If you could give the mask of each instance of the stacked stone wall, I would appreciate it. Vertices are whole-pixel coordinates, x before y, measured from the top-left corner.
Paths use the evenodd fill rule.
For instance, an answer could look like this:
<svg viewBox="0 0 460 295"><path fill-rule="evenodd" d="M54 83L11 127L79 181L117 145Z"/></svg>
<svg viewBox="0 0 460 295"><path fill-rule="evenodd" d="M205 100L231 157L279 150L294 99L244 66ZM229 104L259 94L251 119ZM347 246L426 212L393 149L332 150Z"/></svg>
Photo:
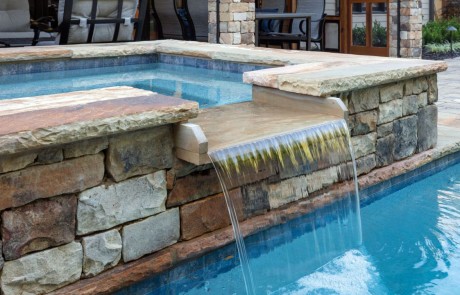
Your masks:
<svg viewBox="0 0 460 295"><path fill-rule="evenodd" d="M215 43L217 38L217 29L219 26L219 43L224 44L232 44L237 45L242 44L253 45L255 42L255 20L255 0L220 0L219 9L219 17L217 17L217 8L215 0L211 0L208 2L209 14L209 42Z"/></svg>
<svg viewBox="0 0 460 295"><path fill-rule="evenodd" d="M422 38L423 16L422 1L418 0L402 0L400 6L400 46L399 53L401 57L408 58L421 58L422 54L422 47L423 43ZM394 57L398 56L398 43L398 5L396 0L390 1L390 56Z"/></svg>
<svg viewBox="0 0 460 295"><path fill-rule="evenodd" d="M173 125L165 125L148 129L92 139L25 153L0 156L1 264L3 268L0 280L3 294L47 293L82 279L96 277L106 271L129 263L178 243L192 240L231 225L218 177L211 164L198 166L174 158ZM433 147L436 143L437 95L436 74L367 89L338 94L351 111L348 120L357 160L358 174L364 174L378 167L382 167ZM244 182L229 188L239 219L244 220L278 209L292 202L324 195L334 184L350 179L351 163L332 162L327 164L321 162L312 171L311 167L295 166L272 170L261 165L257 172L245 178ZM192 255L178 251L171 265Z"/></svg>
<svg viewBox="0 0 460 295"><path fill-rule="evenodd" d="M437 108L434 104L437 100L437 79L435 74L430 76L417 78L363 90L360 90L339 94L350 111L349 120L349 126L357 160L358 174L368 173L372 169L389 165L396 161L402 160L414 154L419 153L434 147L437 141Z"/></svg>

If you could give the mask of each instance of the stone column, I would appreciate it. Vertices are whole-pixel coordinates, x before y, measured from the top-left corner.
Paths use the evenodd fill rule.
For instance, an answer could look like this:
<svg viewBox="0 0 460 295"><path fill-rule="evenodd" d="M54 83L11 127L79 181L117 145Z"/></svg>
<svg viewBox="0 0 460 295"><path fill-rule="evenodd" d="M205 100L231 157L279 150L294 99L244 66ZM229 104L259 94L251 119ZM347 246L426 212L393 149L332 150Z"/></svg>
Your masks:
<svg viewBox="0 0 460 295"><path fill-rule="evenodd" d="M220 0L219 11L219 18L220 26L219 43L224 44L236 44L234 45L242 44L253 45L255 41L254 35L255 21L255 0ZM215 0L209 0L209 42L214 43L216 42L217 25L217 8Z"/></svg>
<svg viewBox="0 0 460 295"><path fill-rule="evenodd" d="M401 0L400 19L400 56L404 58L421 58L422 52L422 2L419 0ZM390 36L390 56L395 57L398 55L397 40L398 29L397 28L398 23L397 0L392 0L390 4L390 21L391 25Z"/></svg>

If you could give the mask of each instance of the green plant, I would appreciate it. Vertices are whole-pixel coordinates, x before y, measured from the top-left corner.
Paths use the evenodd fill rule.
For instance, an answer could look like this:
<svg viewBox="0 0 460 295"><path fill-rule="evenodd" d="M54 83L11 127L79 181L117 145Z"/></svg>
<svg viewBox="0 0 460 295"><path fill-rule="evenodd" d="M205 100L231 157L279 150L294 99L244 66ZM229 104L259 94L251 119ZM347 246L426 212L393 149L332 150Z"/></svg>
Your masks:
<svg viewBox="0 0 460 295"><path fill-rule="evenodd" d="M426 44L442 44L450 42L450 32L447 31L448 26L454 26L457 30L457 32L453 32L452 35L453 42L460 42L460 18L450 18L452 19L447 19L432 21L423 26L423 42L426 46Z"/></svg>
<svg viewBox="0 0 460 295"><path fill-rule="evenodd" d="M372 33L372 46L377 47L386 47L387 45L387 30L386 26L382 26L377 20L373 22Z"/></svg>
<svg viewBox="0 0 460 295"><path fill-rule="evenodd" d="M387 47L387 27L383 26L376 20L373 24L372 29L372 46L377 47ZM356 24L352 31L353 45L358 46L366 46L366 26L358 27Z"/></svg>
<svg viewBox="0 0 460 295"><path fill-rule="evenodd" d="M429 44L425 45L425 48L431 53L439 53L446 54L451 52L451 47L449 43L446 43L442 44ZM454 42L452 48L454 52L460 52L460 42L456 42L455 44Z"/></svg>
<svg viewBox="0 0 460 295"><path fill-rule="evenodd" d="M361 27L358 27L356 24L354 28L353 27L352 33L353 45L358 46L365 46L366 44L366 28L365 26Z"/></svg>

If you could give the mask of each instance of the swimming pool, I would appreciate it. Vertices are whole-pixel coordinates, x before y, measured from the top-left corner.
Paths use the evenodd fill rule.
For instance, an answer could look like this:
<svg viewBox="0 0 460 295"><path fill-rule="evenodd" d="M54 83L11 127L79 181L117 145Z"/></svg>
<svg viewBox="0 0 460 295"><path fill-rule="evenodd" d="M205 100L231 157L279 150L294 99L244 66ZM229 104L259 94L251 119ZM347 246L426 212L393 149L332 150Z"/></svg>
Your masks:
<svg viewBox="0 0 460 295"><path fill-rule="evenodd" d="M289 262L305 260L308 255L308 248L304 242L315 239L328 217L326 208L259 233L248 238L245 244L250 245L259 239L265 239L267 247L248 249L249 256L255 264L259 261L263 267L252 271L259 272L278 272L282 278L290 277L291 282L265 282L266 286L265 290L259 289L258 294L458 294L458 279L460 274L460 155L458 152L454 160L442 166L453 165L434 175L434 168L430 167L398 177L381 185L389 188L374 194L375 187L364 191L363 195L373 195L363 202L361 213L363 234L363 244L359 246L345 245L349 250L319 268L311 269L309 263L297 265L286 263L280 268L279 257L281 252ZM235 253L235 246L232 244L220 250L187 263L170 271L120 291L118 294L245 294L241 273Z"/></svg>
<svg viewBox="0 0 460 295"><path fill-rule="evenodd" d="M0 76L0 99L16 98L94 89L113 86L130 86L171 96L197 101L202 109L204 108L252 100L252 86L242 83L242 73L164 63L149 63L141 64L55 71Z"/></svg>

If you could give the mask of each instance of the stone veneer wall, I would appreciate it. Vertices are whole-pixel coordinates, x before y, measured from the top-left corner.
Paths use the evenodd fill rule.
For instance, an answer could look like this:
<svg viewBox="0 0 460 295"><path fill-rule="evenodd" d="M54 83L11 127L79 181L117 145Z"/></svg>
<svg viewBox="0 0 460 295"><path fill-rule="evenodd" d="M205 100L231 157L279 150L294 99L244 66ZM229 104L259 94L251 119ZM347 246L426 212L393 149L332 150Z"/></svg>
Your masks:
<svg viewBox="0 0 460 295"><path fill-rule="evenodd" d="M422 2L418 0L401 0L400 19L400 56L406 58L421 58L422 54L422 28L423 24L422 7ZM397 28L398 19L397 8L397 0L392 0L390 3L390 22L391 26L390 35L390 56L394 57L398 57L397 38L398 31Z"/></svg>
<svg viewBox="0 0 460 295"><path fill-rule="evenodd" d="M172 124L148 129L73 143L47 149L0 157L0 190L1 230L3 268L0 280L3 294L46 293L85 278L96 276L109 269L128 263L182 241L188 241L230 225L222 190L215 171L211 165L196 166L174 158ZM436 143L437 107L433 104L437 99L436 74L362 90L339 94L350 110L349 123L360 175L433 147ZM313 197L327 192L330 186L347 178L342 171L349 169L350 165L337 163L337 166L323 166L309 175L299 167L292 167L282 175L275 175L263 167L240 187L232 188L230 192L241 220L265 213L300 198ZM292 191L293 186L300 187L297 191Z"/></svg>
<svg viewBox="0 0 460 295"><path fill-rule="evenodd" d="M434 147L437 142L437 107L434 103L438 100L437 81L437 75L432 75L418 78L367 89L339 94L349 110L349 125L356 157L359 174L369 173L373 168L386 166L395 162L406 158L414 154L419 153Z"/></svg>
<svg viewBox="0 0 460 295"><path fill-rule="evenodd" d="M255 0L220 0L219 9L219 18L217 18L217 13L216 0L209 0L208 4L209 16L209 32L208 39L210 43L215 43L217 38L217 22L219 19L219 26L220 30L219 35L219 43L224 44L232 44L237 45L242 44L253 45L255 42L254 34L255 30Z"/></svg>

